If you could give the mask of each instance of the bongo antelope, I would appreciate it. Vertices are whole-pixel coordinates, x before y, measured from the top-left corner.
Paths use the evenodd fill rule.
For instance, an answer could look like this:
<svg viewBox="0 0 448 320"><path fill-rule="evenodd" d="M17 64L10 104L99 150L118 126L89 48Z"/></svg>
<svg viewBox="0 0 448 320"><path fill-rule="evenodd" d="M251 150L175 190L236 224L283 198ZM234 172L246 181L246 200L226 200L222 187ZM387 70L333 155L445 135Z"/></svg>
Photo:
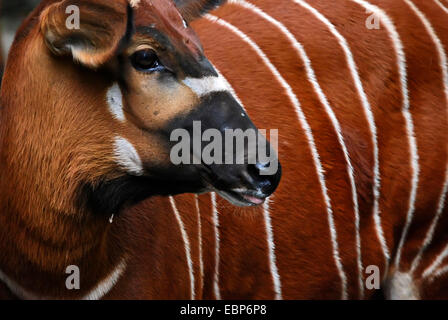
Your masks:
<svg viewBox="0 0 448 320"><path fill-rule="evenodd" d="M24 23L10 51L2 89L1 130L1 240L3 248L0 260L2 281L18 298L100 298L110 291L117 280L133 273L131 268L142 268L136 274L150 282L144 285L143 290L117 289L118 297L162 298L184 297L185 286L195 285L179 277L176 265L183 265L183 258L165 247L177 248L179 243L169 225L157 223L157 213L146 212L138 224L145 227L131 227L132 222L118 223L122 212L136 203L153 196L216 191L231 201L243 206L257 204L273 193L280 179L280 170L274 175L261 175L266 163L233 165L174 165L170 160L170 133L176 128L191 129L193 120L201 122L203 128L228 129L256 129L228 86L206 58L197 37L187 23L213 3L193 2L177 9L173 2L164 0L127 1L89 0L68 1L43 1ZM65 287L66 267L73 265L85 271L80 290L69 291ZM80 12L80 30L66 27L68 5L76 5ZM149 252L156 249L146 257L138 254L136 245ZM163 220L167 218L162 204L157 206ZM135 242L140 230L147 235ZM163 230L164 236L154 235ZM15 70L22 70L20 77ZM133 266L140 259L142 264Z"/></svg>
<svg viewBox="0 0 448 320"><path fill-rule="evenodd" d="M52 31L63 22L43 19L49 1L40 6L21 28L8 60L2 91L1 161L2 207L22 207L20 214L2 214L0 269L6 294L22 298L68 297L73 298L249 298L262 299L371 298L374 292L366 287L367 267L378 266L386 298L448 298L448 239L444 231L448 223L446 199L447 188L448 78L446 51L448 45L447 2L443 0L340 0L334 3L323 0L231 0L219 10L206 14L217 2L176 0L176 10L168 0L131 3L137 32L128 41L136 41L142 15L155 17L151 8L161 3L174 9L159 16L173 20L175 11L182 13L188 30L195 29L219 79L242 105L259 128L278 128L282 179L277 191L260 207L234 208L214 193L195 195L170 195L198 190L177 189L172 184L173 172L188 176L189 168L168 168L156 186L158 193L169 197L152 197L134 206L130 205L153 194L138 195L140 167L151 168L168 163L155 139L138 140L139 134L127 127L132 120L140 130L150 125L154 134L163 132L158 120L137 108L136 85L125 77L131 68L126 58L133 55L130 44L121 46L103 66L89 56L53 48L36 22L53 21ZM64 268L70 264L79 265L86 282L79 292L67 292L64 286ZM86 187L90 198L81 202L92 214L75 212L70 198L81 193L71 182L94 181ZM117 160L133 181L120 182L121 192L111 192L108 178L115 175ZM186 109L176 107L187 98L172 94L169 101L156 99L176 116ZM115 150L104 142L123 125L125 131L115 143ZM36 204L44 201L57 211L36 215ZM98 93L103 82L103 98L80 104ZM56 109L56 96L66 97L53 114L43 107ZM110 113L113 125L102 119L104 109ZM114 210L118 213L110 225L105 218ZM102 52L108 41L95 39ZM45 81L35 79L43 75L33 69L46 70ZM372 29L367 22L376 19L380 27ZM104 84L110 79L121 79L116 86ZM87 111L72 110L75 101ZM24 101L41 101L41 109ZM68 120L79 123L79 128L65 125ZM72 64L70 54L82 64ZM162 66L167 56L158 54ZM180 68L188 61L183 54ZM192 21L201 12L205 18ZM99 101L110 102L98 109ZM188 110L197 110L197 102ZM93 123L92 114L99 114Z"/></svg>

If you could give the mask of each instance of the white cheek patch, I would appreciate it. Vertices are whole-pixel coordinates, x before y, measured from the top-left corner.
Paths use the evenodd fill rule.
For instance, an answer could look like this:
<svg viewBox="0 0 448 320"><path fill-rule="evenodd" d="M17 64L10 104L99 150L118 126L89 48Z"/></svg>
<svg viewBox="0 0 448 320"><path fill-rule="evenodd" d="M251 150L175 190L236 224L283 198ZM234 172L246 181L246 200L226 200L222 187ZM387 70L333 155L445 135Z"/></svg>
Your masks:
<svg viewBox="0 0 448 320"><path fill-rule="evenodd" d="M135 175L139 176L143 174L143 168L141 159L137 151L133 145L127 140L121 137L116 137L115 140L114 147L115 157L118 164L128 172Z"/></svg>
<svg viewBox="0 0 448 320"><path fill-rule="evenodd" d="M217 77L213 77L209 77L199 78L187 78L182 81L187 86L199 97L204 96L213 92L231 92L231 88L225 78L221 76Z"/></svg>
<svg viewBox="0 0 448 320"><path fill-rule="evenodd" d="M115 83L108 89L107 94L107 102L111 113L114 117L116 119L120 121L124 121L125 117L123 109L123 96L120 88L118 84L119 83Z"/></svg>

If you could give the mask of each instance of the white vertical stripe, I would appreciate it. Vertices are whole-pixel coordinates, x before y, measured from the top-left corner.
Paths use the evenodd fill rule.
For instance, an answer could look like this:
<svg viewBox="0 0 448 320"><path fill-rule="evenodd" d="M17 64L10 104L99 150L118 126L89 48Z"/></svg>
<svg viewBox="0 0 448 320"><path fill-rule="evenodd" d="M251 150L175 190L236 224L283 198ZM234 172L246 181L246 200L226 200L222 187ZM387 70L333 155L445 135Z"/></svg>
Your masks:
<svg viewBox="0 0 448 320"><path fill-rule="evenodd" d="M203 290L204 280L204 271L203 254L203 250L202 229L201 215L200 208L199 199L198 195L195 195L195 203L197 212L198 226L198 239L199 259L200 283L201 291Z"/></svg>
<svg viewBox="0 0 448 320"><path fill-rule="evenodd" d="M363 296L362 266L361 257L361 246L359 230L359 212L356 186L353 169L346 145L344 140L339 122L328 101L328 100L319 84L310 60L302 44L298 42L294 35L281 23L254 5L244 0L230 0L230 3L234 3L250 10L277 27L288 39L304 63L308 80L311 84L331 121L336 133L338 141L343 151L345 160L347 164L347 172L351 187L352 199L354 207L356 234L356 244L358 269L359 289Z"/></svg>
<svg viewBox="0 0 448 320"><path fill-rule="evenodd" d="M378 201L380 194L380 183L379 160L379 153L377 137L377 130L371 107L362 84L351 50L345 38L341 35L330 21L318 11L307 3L301 0L293 1L308 10L329 28L329 30L335 37L343 50L350 72L361 100L362 104L369 126L372 136L372 140L374 160L373 195L374 195L373 204L373 214L376 232L385 258L385 264L388 265L390 256L383 230L379 210Z"/></svg>
<svg viewBox="0 0 448 320"><path fill-rule="evenodd" d="M379 153L377 137L377 130L372 110L361 81L350 47L345 39L338 31L335 27L324 15L304 1L300 0L295 0L293 1L311 12L314 16L327 26L329 30L337 40L343 51L352 77L359 96L367 119L372 138L373 154L374 161L373 168L373 193L374 197L373 202L373 215L376 233L382 249L385 260L386 269L389 262L390 256L382 226L378 202L380 194L380 180ZM361 287L364 288L364 284L361 277ZM363 298L363 292L361 292L361 298Z"/></svg>
<svg viewBox="0 0 448 320"><path fill-rule="evenodd" d="M429 21L423 13L409 0L404 0L419 18L424 25L426 30L429 34L436 47L439 57L439 62L442 73L442 80L444 87L445 99L448 107L448 65L446 53L442 43ZM435 230L440 217L443 211L448 184L448 167L446 168L445 180L439 200L437 211L423 242L423 244L413 262L411 268L411 272L414 272L419 265L423 254L432 241Z"/></svg>
<svg viewBox="0 0 448 320"><path fill-rule="evenodd" d="M272 224L270 215L269 210L269 199L267 199L264 204L263 210L266 229L268 245L269 252L270 268L271 273L273 280L274 291L276 295L275 298L277 301L283 299L282 294L281 285L281 281L276 262L275 247ZM235 98L246 112L247 112L242 102L231 85L218 69L214 66L215 70L224 81L226 81L230 92Z"/></svg>
<svg viewBox="0 0 448 320"><path fill-rule="evenodd" d="M416 139L414 133L414 126L411 113L409 109L410 105L409 99L407 79L407 73L406 58L402 42L394 24L387 14L382 9L363 0L351 0L377 15L380 19L382 23L386 28L388 32L397 55L398 69L403 98L402 112L405 122L410 152L410 162L412 174L410 195L408 205L408 210L405 223L399 243L394 263L397 268L399 268L402 250L405 241L414 215L416 198L419 179L419 162Z"/></svg>
<svg viewBox="0 0 448 320"><path fill-rule="evenodd" d="M176 206L175 200L171 195L169 198L174 213L180 229L182 238L183 239L185 252L190 279L191 299L194 300L195 298L195 279L194 275L193 264L191 256L191 251L190 242L183 222L180 214Z"/></svg>
<svg viewBox="0 0 448 320"><path fill-rule="evenodd" d="M434 0L437 5L446 13L448 14L448 8L447 8L438 0Z"/></svg>
<svg viewBox="0 0 448 320"><path fill-rule="evenodd" d="M230 88L228 87L228 83L221 77L207 76L209 77L197 78L193 78L189 77L184 79L182 82L192 90L198 97L202 97L214 92L230 92Z"/></svg>
<svg viewBox="0 0 448 320"><path fill-rule="evenodd" d="M328 220L330 228L330 233L333 249L333 254L335 262L341 281L341 295L342 299L347 299L347 282L346 277L340 257L337 239L337 234L334 222L333 212L330 199L328 195L323 169L315 143L311 129L301 108L300 103L290 86L256 43L240 30L233 25L213 15L207 14L205 18L229 30L239 37L251 47L258 55L273 74L274 76L285 90L298 116L299 120L308 140L322 190L322 193L326 204Z"/></svg>
<svg viewBox="0 0 448 320"><path fill-rule="evenodd" d="M263 212L265 223L267 238L267 243L269 252L270 270L273 281L274 290L275 294L275 299L279 300L283 299L282 295L281 280L276 261L275 246L274 236L271 218L269 210L270 208L270 204L272 201L272 197L271 199L267 199L263 205Z"/></svg>
<svg viewBox="0 0 448 320"><path fill-rule="evenodd" d="M221 300L221 294L219 284L219 276L220 254L220 245L219 222L219 213L217 208L216 193L212 192L211 195L212 204L213 218L215 237L215 262L214 287L213 285L215 297L217 300Z"/></svg>

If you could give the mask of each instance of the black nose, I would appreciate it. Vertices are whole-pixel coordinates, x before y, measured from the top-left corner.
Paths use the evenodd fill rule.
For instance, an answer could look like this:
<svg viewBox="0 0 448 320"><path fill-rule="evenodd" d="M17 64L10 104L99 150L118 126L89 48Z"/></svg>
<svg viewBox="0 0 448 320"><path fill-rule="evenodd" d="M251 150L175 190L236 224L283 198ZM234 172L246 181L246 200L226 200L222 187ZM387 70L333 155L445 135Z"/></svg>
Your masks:
<svg viewBox="0 0 448 320"><path fill-rule="evenodd" d="M251 180L252 188L256 190L266 196L270 195L275 191L279 184L281 176L281 166L279 161L275 167L278 169L274 172L272 172L272 163L266 162L259 162L255 164L248 164L247 171Z"/></svg>

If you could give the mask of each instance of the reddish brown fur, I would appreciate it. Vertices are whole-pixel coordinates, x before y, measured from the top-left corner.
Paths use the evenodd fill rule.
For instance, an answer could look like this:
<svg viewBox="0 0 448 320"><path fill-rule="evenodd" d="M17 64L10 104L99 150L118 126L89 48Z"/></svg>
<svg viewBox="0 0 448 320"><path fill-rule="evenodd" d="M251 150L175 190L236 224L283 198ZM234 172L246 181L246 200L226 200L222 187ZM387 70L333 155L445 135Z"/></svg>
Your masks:
<svg viewBox="0 0 448 320"><path fill-rule="evenodd" d="M287 298L313 298L336 297L340 294L337 275L333 262L324 209L311 209L310 204L320 198L320 190L313 191L301 181L310 181L314 172L310 158L302 165L295 153L309 152L308 146L297 147L303 138L287 130L301 130L286 97L279 97L283 90L250 48L224 28L200 20L195 25L209 57L232 83L259 127L280 128L280 158L284 166L283 182L273 198L272 213L279 271L283 281L283 296ZM410 172L408 147L403 117L400 112L402 103L394 52L386 30L370 31L363 28L367 14L355 4L345 1L343 7L321 1L309 2L330 20L347 40L351 48L375 116L380 150L380 168L382 183L380 209L388 246L394 254L402 231L407 210L410 187ZM416 18L403 2L374 1L393 18L402 37L408 60L411 106L419 150L421 172L415 219L406 243L401 269L407 271L434 216L444 181L447 158L447 130L446 103L439 64L433 62L438 57L433 43L422 25L415 26ZM371 214L372 150L367 124L361 110L341 48L325 26L307 11L286 1L273 5L261 0L252 2L284 24L304 46L311 60L319 82L339 120L349 149L357 180L361 216L362 258L364 266L374 264L380 266L384 279L387 277ZM300 100L315 135L316 143L325 169L330 196L333 200L342 261L348 278L349 297L357 297L353 210L343 160L335 158L340 151L329 125L323 123L325 117L314 92L310 89L299 58L291 49L285 36L280 36L277 29L256 15L235 5L229 5L219 11L218 16L234 24L258 44L293 88ZM244 228L233 227L239 218L223 213L223 231L232 230L232 241L247 243L247 237L265 238L259 226L244 224ZM433 5L415 1L430 19L442 41L446 44L447 26L440 21L447 18ZM434 241L433 246L439 249L425 255L421 266L427 268L446 242ZM230 275L239 272L238 268L229 267L229 275L221 280L232 282ZM216 33L222 33L223 42L219 47L214 39ZM236 289L222 292L224 298L232 297ZM234 256L223 253L222 260L234 260ZM227 48L239 47L234 56ZM264 279L267 286L272 286L269 277ZM275 110L275 117L269 111L262 106ZM425 40L415 40L416 33ZM235 68L235 61L245 68ZM252 276L259 279L261 272ZM252 113L251 106L258 106ZM315 177L312 184L318 186ZM284 10L287 5L294 9ZM262 24L264 32L258 31ZM293 189L302 186L302 191ZM430 293L426 290L421 297Z"/></svg>

